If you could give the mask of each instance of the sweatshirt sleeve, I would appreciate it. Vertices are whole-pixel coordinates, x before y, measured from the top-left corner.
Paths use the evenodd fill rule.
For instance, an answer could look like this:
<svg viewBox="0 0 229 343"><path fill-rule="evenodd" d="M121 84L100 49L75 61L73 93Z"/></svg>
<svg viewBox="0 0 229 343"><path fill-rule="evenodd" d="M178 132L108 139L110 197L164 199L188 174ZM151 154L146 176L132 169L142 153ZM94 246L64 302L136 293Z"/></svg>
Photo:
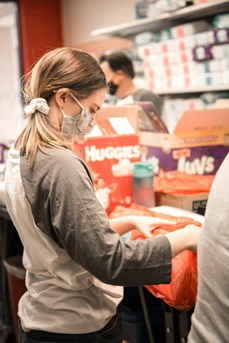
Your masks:
<svg viewBox="0 0 229 343"><path fill-rule="evenodd" d="M168 239L164 236L156 237L152 239L125 242L121 240L119 235L111 228L106 214L95 194L94 188L88 170L82 161L72 153L63 153L58 154L61 155L52 159L53 167L49 167L52 171L45 174L40 189L40 200L44 196L46 200L41 202L45 204L45 211L46 215L35 219L38 223L39 227L52 237L57 237L58 244L62 246L73 260L82 266L97 278L106 283L126 286L148 284L154 284L169 283L171 276L171 248Z"/></svg>

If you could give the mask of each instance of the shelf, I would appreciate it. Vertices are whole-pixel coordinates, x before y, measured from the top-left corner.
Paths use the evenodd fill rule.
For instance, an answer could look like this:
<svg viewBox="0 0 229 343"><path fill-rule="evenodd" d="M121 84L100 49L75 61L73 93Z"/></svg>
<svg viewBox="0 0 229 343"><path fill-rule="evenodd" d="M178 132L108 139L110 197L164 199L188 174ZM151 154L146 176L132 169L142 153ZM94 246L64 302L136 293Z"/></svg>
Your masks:
<svg viewBox="0 0 229 343"><path fill-rule="evenodd" d="M92 36L109 35L114 35L124 37L133 36L142 32L149 31L158 31L170 26L177 25L177 19L179 19L179 24L201 18L210 16L229 11L229 0L215 0L217 1L207 3L188 6L179 10L175 11L171 13L166 13L159 15L156 19L150 18L145 18L122 24L104 28L98 29L91 32Z"/></svg>
<svg viewBox="0 0 229 343"><path fill-rule="evenodd" d="M225 91L229 91L229 86L227 85L216 85L212 86L206 86L193 88L189 88L183 89L184 88L174 89L170 89L160 90L154 89L153 92L159 95L171 95L182 94L195 93L210 92Z"/></svg>

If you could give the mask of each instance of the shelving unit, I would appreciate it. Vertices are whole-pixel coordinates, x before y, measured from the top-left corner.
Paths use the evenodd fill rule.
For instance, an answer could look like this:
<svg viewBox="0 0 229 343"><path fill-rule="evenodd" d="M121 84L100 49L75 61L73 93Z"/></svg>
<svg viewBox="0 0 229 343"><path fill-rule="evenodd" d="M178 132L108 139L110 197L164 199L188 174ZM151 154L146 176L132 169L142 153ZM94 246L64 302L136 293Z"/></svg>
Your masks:
<svg viewBox="0 0 229 343"><path fill-rule="evenodd" d="M217 0L212 2L194 5L188 6L179 10L175 11L171 13L165 13L160 15L155 18L146 18L135 20L131 22L95 30L90 33L94 36L109 35L114 35L124 37L130 37L143 32L148 31L160 31L160 30L177 24L179 18L179 24L206 17L229 11L229 0Z"/></svg>
<svg viewBox="0 0 229 343"><path fill-rule="evenodd" d="M169 13L164 13L154 18L145 18L118 25L102 28L92 31L92 36L99 36L106 35L124 37L131 40L138 34L148 31L155 32L174 26L200 19L207 18L219 14L229 12L229 0L216 0L206 3L191 5ZM177 95L182 94L188 96L189 94L198 93L224 91L228 91L229 89L228 85L222 84L224 85L204 86L198 86L194 88L153 89L154 92L160 95Z"/></svg>
<svg viewBox="0 0 229 343"><path fill-rule="evenodd" d="M163 95L169 95L180 94L199 93L210 92L223 91L227 91L229 90L229 86L225 85L218 85L220 86L215 85L213 86L209 86L192 88L180 89L168 89L162 90L156 89L154 90L156 94Z"/></svg>

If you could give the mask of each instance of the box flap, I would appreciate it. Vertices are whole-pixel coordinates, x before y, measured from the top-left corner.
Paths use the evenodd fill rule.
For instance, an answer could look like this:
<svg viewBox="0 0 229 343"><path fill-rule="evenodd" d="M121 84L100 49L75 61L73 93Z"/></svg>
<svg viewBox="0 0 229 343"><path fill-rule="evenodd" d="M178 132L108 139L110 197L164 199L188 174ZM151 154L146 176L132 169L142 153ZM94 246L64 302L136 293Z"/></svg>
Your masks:
<svg viewBox="0 0 229 343"><path fill-rule="evenodd" d="M215 109L210 109L198 110L186 111L181 118L177 124L175 128L174 133L185 132L183 131L203 130L222 129L229 128L229 108L219 108Z"/></svg>
<svg viewBox="0 0 229 343"><path fill-rule="evenodd" d="M134 128L131 123L127 117L111 117L113 118L109 118L109 121L116 132L116 133L120 135L125 134L135 134L136 132L134 129Z"/></svg>
<svg viewBox="0 0 229 343"><path fill-rule="evenodd" d="M97 118L97 123L91 132L87 135L84 137L96 137L111 136L136 134L136 132L134 128L127 117L113 117L109 118Z"/></svg>
<svg viewBox="0 0 229 343"><path fill-rule="evenodd" d="M135 100L134 104L138 105L139 112L138 121L139 119L138 126L140 131L156 132L169 133L168 129L160 116L157 114L153 103L148 101L142 101L136 102Z"/></svg>
<svg viewBox="0 0 229 343"><path fill-rule="evenodd" d="M129 106L120 107L108 106L100 109L97 113L97 117L96 119L97 123L91 132L87 135L85 135L85 139L89 138L98 137L106 137L124 135L135 135L138 130L138 108L135 104L135 106Z"/></svg>
<svg viewBox="0 0 229 343"><path fill-rule="evenodd" d="M138 133L138 106L136 105L130 105L128 106L110 106L102 107L97 113L97 118L121 118L127 118L134 130L135 131L130 133ZM123 120L117 121L118 120L113 120L113 125L115 125L116 129L124 134L129 134L128 129L130 131L130 124L129 126L126 119ZM124 128L126 128L128 132L124 133L122 128L117 129L119 125L125 125ZM110 120L111 126L112 124L112 119Z"/></svg>

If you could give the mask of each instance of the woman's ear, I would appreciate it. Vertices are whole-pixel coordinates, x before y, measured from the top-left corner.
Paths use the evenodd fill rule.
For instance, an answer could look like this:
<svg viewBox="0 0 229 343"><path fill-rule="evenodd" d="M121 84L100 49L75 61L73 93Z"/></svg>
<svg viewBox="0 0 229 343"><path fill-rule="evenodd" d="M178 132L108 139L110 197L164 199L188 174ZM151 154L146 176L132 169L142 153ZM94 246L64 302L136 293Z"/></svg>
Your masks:
<svg viewBox="0 0 229 343"><path fill-rule="evenodd" d="M67 97L69 93L69 89L67 88L63 88L59 89L55 94L55 98L56 102L57 103L59 107L63 108L65 104L66 100L66 96Z"/></svg>

